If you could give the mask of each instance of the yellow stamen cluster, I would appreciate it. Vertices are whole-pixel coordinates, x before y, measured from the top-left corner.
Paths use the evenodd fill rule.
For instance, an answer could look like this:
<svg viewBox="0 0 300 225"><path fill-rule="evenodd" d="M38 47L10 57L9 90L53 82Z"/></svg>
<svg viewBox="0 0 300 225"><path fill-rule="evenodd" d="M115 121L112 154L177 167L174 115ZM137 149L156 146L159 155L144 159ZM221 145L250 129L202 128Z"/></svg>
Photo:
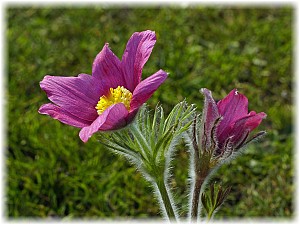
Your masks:
<svg viewBox="0 0 300 225"><path fill-rule="evenodd" d="M121 103L123 103L129 112L130 108L130 104L132 96L132 93L128 90L122 86L118 86L116 89L110 88L110 91L108 95L107 96L103 95L98 102L95 108L97 109L97 113L100 115L101 114L110 106L114 104Z"/></svg>

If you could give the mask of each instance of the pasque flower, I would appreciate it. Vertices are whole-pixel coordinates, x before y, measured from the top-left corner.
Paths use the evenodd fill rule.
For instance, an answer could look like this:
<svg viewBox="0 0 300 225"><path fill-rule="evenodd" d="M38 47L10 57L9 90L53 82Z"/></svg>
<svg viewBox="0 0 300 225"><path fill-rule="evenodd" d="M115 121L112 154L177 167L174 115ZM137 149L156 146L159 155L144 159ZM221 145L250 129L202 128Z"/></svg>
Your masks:
<svg viewBox="0 0 300 225"><path fill-rule="evenodd" d="M195 115L193 123L191 127L190 133L187 137L188 142L191 143L191 165L190 170L191 180L189 216L190 220L197 220L199 217L199 212L200 204L199 202L201 190L212 173L217 168L229 159L230 159L234 152L241 148L254 139L264 134L266 132L260 132L249 138L249 134L257 127L266 116L264 112L257 113L254 111L248 112L248 99L243 95L234 89L223 99L216 103L212 96L211 91L203 87L201 90L205 98L203 111L201 120L199 120L200 115ZM216 207L209 210L209 219L216 208ZM207 201L202 197L203 201ZM204 207L209 205L205 204Z"/></svg>
<svg viewBox="0 0 300 225"><path fill-rule="evenodd" d="M80 74L76 77L47 76L40 82L40 86L46 93L48 97L53 103L44 104L39 108L39 113L48 115L64 123L75 127L82 128L79 134L82 141L86 142L95 132L119 129L125 126L132 121L141 105L147 101L167 77L167 73L161 70L144 80L141 80L142 70L150 55L156 41L156 37L153 31L135 32L129 40L121 60L109 49L108 44L105 44L103 48L94 60L92 67L92 76L87 74Z"/></svg>
<svg viewBox="0 0 300 225"><path fill-rule="evenodd" d="M248 112L248 101L247 97L241 94L235 89L234 89L223 99L216 103L212 96L211 91L204 88L200 90L204 94L205 98L203 113L203 120L204 130L202 140L202 148L209 148L213 144L215 148L215 155L222 154L229 149L236 150L243 146L247 142L250 132L254 130L261 123L262 119L266 118L266 114L263 112L257 113L253 111Z"/></svg>

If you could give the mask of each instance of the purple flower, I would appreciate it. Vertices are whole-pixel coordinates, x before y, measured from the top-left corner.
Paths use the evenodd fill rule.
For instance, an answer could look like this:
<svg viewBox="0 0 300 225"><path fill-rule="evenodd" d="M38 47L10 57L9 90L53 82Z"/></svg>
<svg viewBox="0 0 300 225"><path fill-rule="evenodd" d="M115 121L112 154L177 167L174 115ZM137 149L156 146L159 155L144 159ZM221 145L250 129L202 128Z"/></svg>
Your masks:
<svg viewBox="0 0 300 225"><path fill-rule="evenodd" d="M132 121L141 105L147 101L167 77L167 73L161 70L144 80L141 80L142 70L150 55L156 41L156 37L153 31L135 32L128 41L122 60L119 60L109 48L107 43L96 57L92 66L92 76L85 74L80 74L76 77L45 76L40 83L40 87L45 91L48 97L53 103L44 104L39 108L39 113L48 115L64 123L75 127L82 128L79 134L82 141L87 142L94 132L119 129L125 126Z"/></svg>
<svg viewBox="0 0 300 225"><path fill-rule="evenodd" d="M203 118L204 130L205 138L202 138L202 148L206 148L210 146L214 143L216 143L216 155L221 154L229 148L234 149L240 148L243 144L247 142L247 139L251 131L258 127L261 122L267 115L263 112L257 113L254 111L248 112L248 100L245 96L241 94L235 89L230 92L225 98L216 103L208 89L203 88L201 91L205 97L205 103L203 111Z"/></svg>

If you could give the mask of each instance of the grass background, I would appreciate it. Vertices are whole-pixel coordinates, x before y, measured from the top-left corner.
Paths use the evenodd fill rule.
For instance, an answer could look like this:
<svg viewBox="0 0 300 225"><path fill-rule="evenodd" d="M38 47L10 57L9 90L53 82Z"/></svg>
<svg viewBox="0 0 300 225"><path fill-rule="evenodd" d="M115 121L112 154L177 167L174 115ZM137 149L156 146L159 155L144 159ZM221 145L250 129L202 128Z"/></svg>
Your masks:
<svg viewBox="0 0 300 225"><path fill-rule="evenodd" d="M236 87L249 98L249 109L266 112L268 116L259 129L268 131L268 135L259 143L252 144L247 150L245 154L226 165L222 166L213 179L233 187L229 198L216 215L216 219L227 218L290 218L294 216L293 198L294 194L293 135L293 98L291 90L293 85L293 7L289 5L278 7L210 7L198 5L191 7L152 6L144 7L94 5L85 7L25 7L6 5L7 81L7 140L5 153L6 159L6 186L5 215L9 218L84 218L121 219L159 217L159 209L146 182L124 159L114 155L98 143L95 137L91 138L87 144L82 143L78 136L79 130L37 113L38 108L44 103L48 102L46 95L39 87L39 83L46 74L54 75L75 76L80 73L91 73L91 66L94 58L106 42L110 42L110 47L120 59L127 41L133 32L149 29L156 31L157 42L150 58L143 70L143 78L147 77L161 68L170 73L167 80L147 103L153 108L159 101L168 112L178 102L186 98L189 103L195 103L198 107L198 112L202 111L203 99L199 91L202 86L211 89L216 99L221 99L231 90ZM181 205L186 199L187 155L184 146L180 146L176 160L177 168L172 184L177 195L177 200ZM183 216L187 209L182 208L181 212Z"/></svg>

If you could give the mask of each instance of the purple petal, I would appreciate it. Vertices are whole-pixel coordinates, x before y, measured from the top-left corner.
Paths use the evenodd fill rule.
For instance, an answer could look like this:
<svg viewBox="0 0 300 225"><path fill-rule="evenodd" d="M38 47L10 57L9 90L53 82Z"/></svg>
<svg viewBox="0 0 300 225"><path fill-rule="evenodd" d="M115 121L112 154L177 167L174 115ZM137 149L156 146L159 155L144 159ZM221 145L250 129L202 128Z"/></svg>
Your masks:
<svg viewBox="0 0 300 225"><path fill-rule="evenodd" d="M165 80L167 78L167 74L164 70L160 70L154 74L146 79L140 82L137 86L133 92L132 101L131 99L130 108L130 112L131 112L138 108L149 99L152 95L157 89Z"/></svg>
<svg viewBox="0 0 300 225"><path fill-rule="evenodd" d="M43 80L40 82L40 86L46 93L49 99L54 103L62 108L63 110L68 112L74 116L86 121L94 121L98 115L95 107L99 99L103 94L101 86L98 82L89 75L85 74L81 74L77 77L45 76Z"/></svg>
<svg viewBox="0 0 300 225"><path fill-rule="evenodd" d="M126 118L128 114L128 110L126 108L123 103L119 103L111 106L107 109L100 115L98 117L91 125L83 128L82 129L79 134L80 137L83 142L87 142L90 137L95 133L99 131L115 130L124 127L127 123L127 122Z"/></svg>
<svg viewBox="0 0 300 225"><path fill-rule="evenodd" d="M219 112L223 118L221 122L220 123L218 130L218 134L221 134L230 124L239 119L247 115L248 113L248 99L243 95L239 93L238 93L236 89L233 89L226 97L218 102L217 105Z"/></svg>
<svg viewBox="0 0 300 225"><path fill-rule="evenodd" d="M155 32L147 30L143 32L137 32L132 35L128 42L121 61L122 69L124 76L126 77L127 89L132 92L141 80L142 70L144 65L147 61L151 53L153 48L156 41L156 37Z"/></svg>
<svg viewBox="0 0 300 225"><path fill-rule="evenodd" d="M259 125L262 121L262 119L266 118L266 114L263 112L257 114L253 111L251 111L248 115L237 120L224 130L222 134L220 134L219 139L221 143L225 141L228 137L232 136L232 142L236 144L240 142L240 140L245 134L246 133L250 132L254 129L259 126Z"/></svg>
<svg viewBox="0 0 300 225"><path fill-rule="evenodd" d="M254 113L256 112L252 111L250 114L250 116L252 112L253 113L251 117L249 117L245 123L245 127L250 130L250 132L260 125L260 124L262 121L263 118L264 120L267 116L267 114L263 112L262 112L255 114Z"/></svg>
<svg viewBox="0 0 300 225"><path fill-rule="evenodd" d="M60 107L51 103L49 103L41 106L38 112L41 114L45 114L50 116L55 119L59 120L61 122L75 127L82 128L90 125L90 122L88 121L83 120L80 118L73 115L67 111Z"/></svg>
<svg viewBox="0 0 300 225"><path fill-rule="evenodd" d="M92 72L92 76L99 80L102 84L103 85L105 90L109 90L109 88L115 88L118 86L124 86L126 89L126 83L124 77L120 68L121 68L121 63L117 56L112 52L108 46L108 44L105 44L103 48L100 52L96 57L93 63Z"/></svg>
<svg viewBox="0 0 300 225"><path fill-rule="evenodd" d="M139 108L136 108L136 109L132 111L131 109L126 119L127 124L131 123L135 117L139 110Z"/></svg>
<svg viewBox="0 0 300 225"><path fill-rule="evenodd" d="M205 131L208 136L209 138L210 136L210 134L215 122L220 116L217 105L215 101L212 96L211 91L205 88L202 88L201 91L204 95L205 96L204 105L203 114L202 118L205 124Z"/></svg>

